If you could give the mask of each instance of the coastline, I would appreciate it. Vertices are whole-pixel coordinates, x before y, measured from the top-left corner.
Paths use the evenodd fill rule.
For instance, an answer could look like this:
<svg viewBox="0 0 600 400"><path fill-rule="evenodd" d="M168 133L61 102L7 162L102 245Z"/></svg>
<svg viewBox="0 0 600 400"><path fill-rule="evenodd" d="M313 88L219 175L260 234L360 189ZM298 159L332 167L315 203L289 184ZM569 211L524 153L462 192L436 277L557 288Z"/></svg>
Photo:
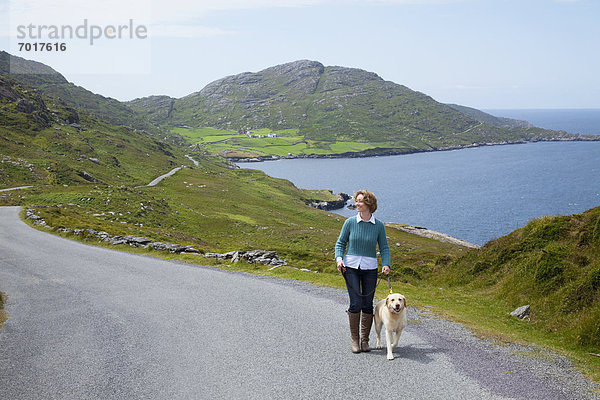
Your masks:
<svg viewBox="0 0 600 400"><path fill-rule="evenodd" d="M464 240L453 237L449 235L445 234L422 227L397 223L386 223L385 225L398 229L405 232L419 236L437 240L443 242L451 243L465 247L476 249L481 248L481 246L468 242Z"/></svg>
<svg viewBox="0 0 600 400"><path fill-rule="evenodd" d="M306 154L282 156L273 155L253 157L224 157L228 160L234 163L246 163L281 160L292 159L327 159L379 157L386 156L403 155L441 151L449 151L491 146L497 146L521 144L547 142L596 142L600 141L600 135L578 135L577 137L571 138L560 138L529 140L508 141L500 142L476 143L465 145L447 146L438 148L434 147L419 149L409 149L377 148L356 152L349 152L334 154ZM568 132L562 131L558 132L568 134Z"/></svg>
<svg viewBox="0 0 600 400"><path fill-rule="evenodd" d="M597 151L598 145L593 143L567 144L559 144L566 141L573 142L587 142L591 140L574 140L555 140L551 141L547 140L523 141L516 143L499 143L495 145L512 144L532 144L528 146L498 147L494 147L489 143L479 146L461 146L452 148L458 150L470 147L483 147L482 149L473 151L448 153L444 156L442 152L436 157L432 149L418 151L404 152L393 151L387 154L366 155L362 154L359 156L366 157L365 162L370 159L369 163L383 163L389 166L389 163L397 162L403 165L414 165L411 157L386 157L384 156L390 154L424 153L421 157L426 157L425 160L429 160L429 157L441 158L441 160L468 160L480 158L482 154L503 155L514 155L517 157L525 157L531 163L531 155L540 157L534 159L546 165L547 156L543 156L549 151L553 154L560 155L560 160L564 160L570 162L565 154L570 153L570 149L576 150L578 154L587 154L587 157L577 159L588 160L587 165L595 158L594 155ZM323 188L332 187L337 187L336 191L346 189L346 192L352 189L352 185L348 186L347 181L342 184L337 181L337 177L334 182L327 183L327 180L320 179L314 180L299 179L302 176L306 176L306 173L299 174L298 182L294 181L294 173L295 166L302 165L319 176L324 175L319 173L322 167L329 170L327 158L334 158L329 156L302 155L288 158L298 159L299 164L294 163L290 164L284 163L285 157L267 157L264 161L281 159L283 163L281 167L278 167L279 163L265 164L259 168L258 164L254 167L250 164L232 164L239 168L253 168L265 171L268 174L291 180L299 187ZM519 224L507 224L502 228L487 230L481 235L475 234L477 232L477 227L467 232L461 230L467 237L458 236L458 240L462 240L468 243L482 245L488 241L504 235L515 229L514 227L520 227L532 219L544 215L557 214L566 215L582 211L597 205L596 203L590 205L584 208L579 204L574 205L570 203L566 204L553 202L550 211L545 211L535 212L525 207L520 209L514 218L518 220ZM452 218L448 218L444 215L441 219L443 223L438 220L433 221L426 216L423 218L412 218L413 223L416 222L423 227L433 225L449 229L443 229L436 233L428 232L424 229L413 229L410 233L417 234L434 234L436 238L440 238L445 232L449 231L458 232L452 228L453 225ZM397 215L392 212L385 220L389 222L398 223L398 225L405 225L410 222L401 215ZM344 162L342 157L338 155L334 159L339 159L335 164L331 164L331 168L337 170L334 166L341 165L356 165L355 161L351 161L353 157L345 157L350 159ZM595 143L600 142L600 135L593 137ZM518 176L528 176L525 170ZM494 176L496 178L502 178L507 174L499 173L500 177ZM459 167L464 168L469 168L469 165L464 165L460 164ZM454 206L450 204L450 209L457 212L461 210L454 210ZM550 142L547 144L535 144L540 142ZM370 181L366 180L366 185L371 185ZM523 165L523 162L519 161L517 165ZM502 169L496 168L492 171L498 171ZM521 201L518 196L515 201ZM487 149L483 146L490 146ZM352 154L355 158L358 155ZM453 178L456 175L452 173ZM443 149L435 149L440 151ZM500 159L504 160L504 156ZM566 171L570 171L567 167ZM426 172L424 176L428 176ZM495 211L491 213L495 215ZM314 161L309 159L314 158Z"/></svg>

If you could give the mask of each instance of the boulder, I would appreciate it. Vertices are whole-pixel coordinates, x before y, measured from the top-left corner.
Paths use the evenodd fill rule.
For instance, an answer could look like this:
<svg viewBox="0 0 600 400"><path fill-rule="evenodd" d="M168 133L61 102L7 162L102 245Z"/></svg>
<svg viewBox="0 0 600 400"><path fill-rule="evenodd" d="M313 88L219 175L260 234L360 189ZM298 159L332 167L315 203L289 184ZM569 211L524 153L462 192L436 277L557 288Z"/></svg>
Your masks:
<svg viewBox="0 0 600 400"><path fill-rule="evenodd" d="M529 316L530 312L530 305L525 305L516 309L512 312L509 314L520 319L523 319Z"/></svg>
<svg viewBox="0 0 600 400"><path fill-rule="evenodd" d="M153 240L147 238L134 236L132 235L128 235L123 238L129 245L136 247L140 247L145 246L151 243L152 241Z"/></svg>
<svg viewBox="0 0 600 400"><path fill-rule="evenodd" d="M217 253L205 253L203 257L214 258L222 260L231 259L233 263L240 262L242 259L249 263L261 263L261 264L274 266L279 265L287 265L286 261L278 258L276 251L254 250L250 251L233 251L221 254Z"/></svg>
<svg viewBox="0 0 600 400"><path fill-rule="evenodd" d="M40 225L46 225L45 219L38 215L37 216L35 209L27 209L25 214L27 218L31 219L35 224Z"/></svg>
<svg viewBox="0 0 600 400"><path fill-rule="evenodd" d="M88 173L85 171L80 171L76 173L84 179L90 182L95 183L101 183L101 181L96 179Z"/></svg>
<svg viewBox="0 0 600 400"><path fill-rule="evenodd" d="M323 210L332 210L339 209L343 208L351 197L345 193L341 192L337 194L338 200L328 201L320 201L310 202L309 205L315 208Z"/></svg>
<svg viewBox="0 0 600 400"><path fill-rule="evenodd" d="M185 252L190 253L199 253L199 251L190 246L185 246L177 244L158 242L153 242L148 245L148 247L154 250L163 251L168 251L172 253L181 253Z"/></svg>
<svg viewBox="0 0 600 400"><path fill-rule="evenodd" d="M56 230L67 233L71 232L76 235L84 235L88 237L95 237L112 245L127 244L134 247L148 247L151 249L161 251L169 251L173 253L200 253L200 251L190 246L186 246L177 244L158 242L154 242L150 239L142 237L138 237L133 235L121 236L110 236L110 234L104 231L98 231L90 228L84 229L73 229L61 227ZM39 225L46 225L45 219L36 214L35 209L30 208L25 211L26 218L30 219ZM205 257L215 257L223 259L233 257L236 253L238 258L247 252L230 252L225 254L211 253L205 254Z"/></svg>

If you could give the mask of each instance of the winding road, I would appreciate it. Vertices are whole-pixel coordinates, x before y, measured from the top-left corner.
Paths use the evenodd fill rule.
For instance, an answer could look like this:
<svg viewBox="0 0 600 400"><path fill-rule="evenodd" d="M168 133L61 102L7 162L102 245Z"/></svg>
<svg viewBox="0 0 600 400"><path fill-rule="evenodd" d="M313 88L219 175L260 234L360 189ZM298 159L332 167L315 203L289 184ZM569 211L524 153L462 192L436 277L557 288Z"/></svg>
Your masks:
<svg viewBox="0 0 600 400"><path fill-rule="evenodd" d="M593 399L599 397L590 391L594 386L571 368L567 361L551 354L527 355L535 351L527 347L495 345L475 338L459 325L431 317L410 308L408 326L392 361L387 361L383 350L351 354L345 307L347 294L339 290L227 271L125 253L79 243L33 229L18 219L19 207L0 207L0 288L7 296L6 310L10 317L0 332L0 398L5 399L323 399L376 398L425 399Z"/></svg>

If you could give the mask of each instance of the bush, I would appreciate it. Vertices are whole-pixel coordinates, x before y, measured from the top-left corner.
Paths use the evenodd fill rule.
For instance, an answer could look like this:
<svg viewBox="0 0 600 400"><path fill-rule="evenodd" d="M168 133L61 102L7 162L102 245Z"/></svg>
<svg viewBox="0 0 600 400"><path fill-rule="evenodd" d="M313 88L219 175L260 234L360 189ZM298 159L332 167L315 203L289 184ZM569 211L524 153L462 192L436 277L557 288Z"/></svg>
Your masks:
<svg viewBox="0 0 600 400"><path fill-rule="evenodd" d="M543 250L537 259L534 277L535 282L543 286L545 290L550 289L563 282L564 260L568 252L567 248L563 246L555 244L550 244Z"/></svg>
<svg viewBox="0 0 600 400"><path fill-rule="evenodd" d="M561 310L566 313L571 313L580 311L584 308L593 304L600 296L600 266L592 270L582 282L574 287L565 297L565 300Z"/></svg>
<svg viewBox="0 0 600 400"><path fill-rule="evenodd" d="M600 308L598 305L592 312L586 313L582 316L577 336L577 341L579 345L586 346L600 346Z"/></svg>

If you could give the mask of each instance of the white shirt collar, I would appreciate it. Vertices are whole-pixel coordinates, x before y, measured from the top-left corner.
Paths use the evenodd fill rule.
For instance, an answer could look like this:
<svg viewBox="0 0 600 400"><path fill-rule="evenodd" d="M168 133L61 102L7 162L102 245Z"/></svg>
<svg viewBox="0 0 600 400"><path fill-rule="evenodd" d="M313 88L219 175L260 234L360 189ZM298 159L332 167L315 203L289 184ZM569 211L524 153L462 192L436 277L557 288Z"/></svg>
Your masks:
<svg viewBox="0 0 600 400"><path fill-rule="evenodd" d="M372 214L370 219L369 221L365 221L363 222L368 222L374 224L376 224L374 215ZM363 221L360 215L360 213L358 213L356 217L357 223Z"/></svg>

